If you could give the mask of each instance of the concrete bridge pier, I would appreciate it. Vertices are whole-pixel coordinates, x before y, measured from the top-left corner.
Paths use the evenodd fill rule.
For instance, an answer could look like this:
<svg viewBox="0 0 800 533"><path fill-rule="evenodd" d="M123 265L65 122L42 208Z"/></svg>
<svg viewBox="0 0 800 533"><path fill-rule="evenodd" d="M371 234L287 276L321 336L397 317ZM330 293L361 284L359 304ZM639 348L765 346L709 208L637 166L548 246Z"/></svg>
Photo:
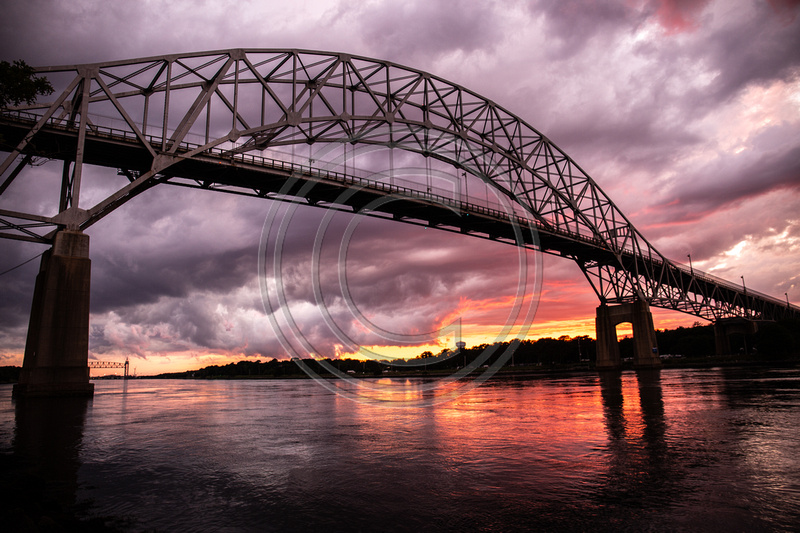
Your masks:
<svg viewBox="0 0 800 533"><path fill-rule="evenodd" d="M88 355L90 280L91 262L89 258L89 236L79 231L62 230L56 234L52 248L43 255L35 286L22 370L19 383L14 386L13 393L14 397L47 396L92 396L94 385L89 382Z"/></svg>
<svg viewBox="0 0 800 533"><path fill-rule="evenodd" d="M660 367L661 363L659 358L652 314L646 301L638 300L632 303L610 306L603 304L597 308L596 321L597 354L596 369L601 370L608 370L621 368L621 364L616 332L616 325L626 322L632 323L634 344L634 367L639 368L649 368Z"/></svg>
<svg viewBox="0 0 800 533"><path fill-rule="evenodd" d="M733 318L731 319L719 319L714 324L714 328L716 355L730 355L732 352L730 338L731 335L743 335L745 338L745 346L747 335L755 334L758 330L756 322L742 318Z"/></svg>

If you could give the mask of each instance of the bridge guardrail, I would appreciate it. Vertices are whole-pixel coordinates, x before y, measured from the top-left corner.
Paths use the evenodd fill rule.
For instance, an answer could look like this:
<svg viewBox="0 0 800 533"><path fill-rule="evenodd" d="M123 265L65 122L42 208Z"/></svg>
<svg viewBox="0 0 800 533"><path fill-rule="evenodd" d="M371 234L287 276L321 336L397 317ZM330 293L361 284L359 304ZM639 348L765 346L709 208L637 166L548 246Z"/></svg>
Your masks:
<svg viewBox="0 0 800 533"><path fill-rule="evenodd" d="M262 156L233 152L232 150L213 147L202 153L224 160L238 160L242 163L289 172L296 172L320 179L327 179L346 184L354 184L427 201L443 203L463 211L478 213L503 220L514 221L522 225L534 224L538 230L549 231L547 227L535 219L516 216L512 219L507 212L473 203L454 200L448 197L401 186L330 170L322 171L315 167ZM136 134L130 131L95 124L91 124L87 127L97 136L133 144L139 144L140 140ZM35 124L41 118L38 114L15 110L2 110L2 116L15 117L22 122ZM598 247L604 247L601 240L579 233L572 232L561 229L557 234ZM64 118L50 117L47 122L47 126L66 132L74 132L77 128ZM163 142L162 137L145 134L143 135L154 149L160 149ZM201 147L201 145L184 141L178 144L178 149L183 152L189 152Z"/></svg>
<svg viewBox="0 0 800 533"><path fill-rule="evenodd" d="M312 166L214 147L201 152L216 159L235 161L260 167L294 173L298 172L319 179L326 179L352 185L357 185L410 198L439 203L467 212L472 212L522 225L536 225L537 231L552 232L542 222L532 218L509 215L507 212L478 204L452 199L448 197L358 176L330 170L323 171ZM669 265L699 280L717 285L738 293L744 293L744 288L721 278L670 260L665 260ZM127 143L140 144L140 139L134 132L90 123L87 127L94 135ZM0 116L29 124L35 124L42 118L38 114L18 110L2 110ZM602 240L580 233L559 229L556 234L599 248L607 248ZM65 118L49 117L46 123L48 127L67 132L76 132L77 127ZM779 305L785 305L781 300L748 288L745 294ZM149 142L152 148L160 150L165 141L163 137L143 134L144 138ZM182 141L178 146L178 151L186 153L199 148L203 145ZM665 263L659 258L651 256L647 259L652 265L660 267ZM630 257L637 257L636 251L627 247L619 251Z"/></svg>

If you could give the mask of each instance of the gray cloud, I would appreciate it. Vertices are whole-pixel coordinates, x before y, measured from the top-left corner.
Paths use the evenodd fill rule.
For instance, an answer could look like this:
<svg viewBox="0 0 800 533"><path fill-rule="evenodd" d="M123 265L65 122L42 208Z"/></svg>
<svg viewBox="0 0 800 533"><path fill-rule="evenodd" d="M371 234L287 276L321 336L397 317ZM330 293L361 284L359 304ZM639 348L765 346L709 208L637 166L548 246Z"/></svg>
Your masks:
<svg viewBox="0 0 800 533"><path fill-rule="evenodd" d="M25 59L32 64L61 64L233 47L292 47L340 50L410 64L478 90L540 129L575 159L650 238L680 260L689 250L698 261L728 260L730 269L745 265L721 255L748 236L761 254L790 265L775 243L774 233L800 231L786 221L796 216L800 150L797 121L789 117L743 135L742 151L725 148L725 114L751 89L796 84L800 55L797 7L782 11L761 0L739 2L733 9L718 2L532 2L526 3L444 2L302 3L295 5L244 4L233 14L218 2L105 3L38 1L9 3L0 22L0 59ZM92 351L98 354L126 350L140 354L206 351L270 355L283 351L261 307L256 268L258 242L269 202L160 186L143 194L91 229L93 270ZM404 331L426 331L458 309L459 299L495 301L515 292L517 252L513 247L381 221L364 221L351 245L346 274L357 307L380 325ZM592 315L595 298L575 264L548 258L540 318L553 320ZM16 351L23 343L37 261L0 278L0 354ZM310 244L324 210L301 209L282 252L293 306L316 306L308 269ZM37 186L12 185L0 202L39 212L56 197L61 166L52 162L37 169ZM382 340L354 323L338 289L338 270L324 269L320 281L333 318L355 339L369 344ZM310 311L300 326L316 345L330 353L336 343L319 312ZM0 268L13 266L42 250L34 245L1 241ZM88 170L86 201L100 199L113 171ZM758 271L766 287L786 287L788 277ZM336 263L335 230L322 253L327 263ZM502 318L502 312L475 310L471 316L476 322Z"/></svg>
<svg viewBox="0 0 800 533"><path fill-rule="evenodd" d="M395 334L415 334L431 331L448 316L456 312L464 301L479 301L513 293L518 282L517 249L507 245L371 218L362 218L352 240L347 245L347 259L343 264L338 261L341 238L347 220L332 224L322 245L316 274L311 264L311 239L307 236L299 248L294 240L291 247L283 249L282 281L287 300L297 306L307 303L311 307L318 307L320 296L333 321L352 338L364 344L380 344L386 341L378 330L385 329ZM332 345L337 342L330 329L324 326L321 316L306 323L307 334L319 345ZM352 312L360 313L380 329L358 328ZM321 296L314 295L312 276L316 276ZM464 319L476 319L467 308ZM530 268L535 266L536 257L529 256ZM341 292L340 279L344 281L347 293ZM501 324L505 317L500 311L497 319Z"/></svg>
<svg viewBox="0 0 800 533"><path fill-rule="evenodd" d="M365 45L378 57L400 61L420 61L430 65L437 57L453 51L469 52L480 49L492 49L503 36L494 10L503 8L494 2L472 2L465 0L450 2L432 2L424 0L413 0L401 3L387 2L362 4L347 16L347 22L354 22L363 36ZM347 6L353 9L353 3Z"/></svg>
<svg viewBox="0 0 800 533"><path fill-rule="evenodd" d="M698 169L692 176L673 185L672 201L677 201L679 207L671 209L669 216L675 218L677 209L684 209L683 218L699 218L721 207L779 189L792 189L800 192L800 144L788 150L777 153L764 153L754 161L738 161L736 157L731 160L721 161L702 169Z"/></svg>
<svg viewBox="0 0 800 533"><path fill-rule="evenodd" d="M565 60L579 53L594 39L598 39L602 42L609 42L618 33L639 25L646 19L645 15L622 2L593 2L589 3L578 0L539 0L528 3L528 12L535 18L541 16L545 17L548 46L548 55L554 60Z"/></svg>
<svg viewBox="0 0 800 533"><path fill-rule="evenodd" d="M777 79L788 81L797 77L797 69L800 64L800 32L796 21L789 23L784 19L779 18L766 2L755 4L754 16L740 18L737 22L718 29L711 34L701 47L689 52L699 61L707 60L711 69L719 72L713 83L706 105L711 106L730 97L750 84L764 84Z"/></svg>

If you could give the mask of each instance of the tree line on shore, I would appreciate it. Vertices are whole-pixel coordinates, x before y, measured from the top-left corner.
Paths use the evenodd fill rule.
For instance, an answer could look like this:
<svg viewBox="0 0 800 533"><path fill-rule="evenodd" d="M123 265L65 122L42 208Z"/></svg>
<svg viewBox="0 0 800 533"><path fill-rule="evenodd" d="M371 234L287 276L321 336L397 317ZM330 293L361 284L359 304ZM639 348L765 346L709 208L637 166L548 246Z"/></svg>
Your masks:
<svg viewBox="0 0 800 533"><path fill-rule="evenodd" d="M337 372L364 375L382 375L388 373L406 373L436 371L451 371L466 365L491 365L506 354L509 342L485 344L457 351L443 350L438 354L427 351L408 361L401 360L393 364L371 360L343 359L325 360L326 365L312 359L303 360L307 368L319 375L331 375L325 366L330 364ZM596 359L596 340L584 335L575 337L544 338L519 341L512 355L508 355L504 365L550 368L592 368ZM756 333L749 335L733 335L730 340L733 353L758 361L780 360L800 355L800 321L784 321L771 323L760 323ZM214 365L191 371L161 374L160 378L299 377L307 375L294 361L273 359L265 362L245 360L225 365ZM691 327L655 331L660 354L678 355L687 360L698 360L715 354L714 326L696 324ZM3 365L0 369L0 383L12 383L18 380L21 367ZM633 338L627 337L619 341L620 356L624 359L633 357Z"/></svg>
<svg viewBox="0 0 800 533"><path fill-rule="evenodd" d="M378 376L387 374L450 371L469 365L474 366L491 365L503 356L506 366L540 368L592 368L596 359L596 340L584 335L575 337L543 338L535 340L514 341L517 345L512 355L506 353L510 343L483 344L458 351L444 350L437 354L427 351L410 360L399 360L391 363L372 360L344 359L326 359L322 362L312 359L303 359L307 369L320 376L332 375L326 367L341 373ZM747 336L735 335L731 336L731 346L734 353L755 360L779 360L798 355L800 351L800 324L796 322L760 323L758 332ZM226 365L215 365L187 372L160 374L160 378L299 377L306 376L305 372L293 361L273 359L265 362L244 360ZM660 353L673 355L690 360L712 356L715 352L714 326L696 324L689 328L682 327L672 330L656 330L656 336ZM627 337L619 340L620 356L624 359L633 358L633 338Z"/></svg>

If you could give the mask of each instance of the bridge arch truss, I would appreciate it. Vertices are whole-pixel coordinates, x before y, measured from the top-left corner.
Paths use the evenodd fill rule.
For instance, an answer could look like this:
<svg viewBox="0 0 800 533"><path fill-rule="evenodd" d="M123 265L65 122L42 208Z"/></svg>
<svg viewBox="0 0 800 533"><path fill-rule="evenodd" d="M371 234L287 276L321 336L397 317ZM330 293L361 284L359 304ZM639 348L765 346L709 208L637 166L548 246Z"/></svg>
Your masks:
<svg viewBox="0 0 800 533"><path fill-rule="evenodd" d="M224 176L233 169L263 160L264 154L281 147L326 143L343 146L362 144L396 148L443 162L480 179L510 200L540 233L553 238L543 240L542 251L575 260L602 303L627 303L643 300L654 306L682 311L710 320L735 317L770 320L799 316L798 307L672 262L655 249L580 166L541 133L506 109L466 88L421 71L387 62L348 54L301 50L231 49L92 64L39 68L58 89L51 102L3 110L0 114L0 131L6 140L6 156L0 167L0 196L39 157L64 160L58 210L51 216L0 209L0 237L50 243L57 228L84 230L132 198L158 183L191 184L203 188L229 191L232 184L256 196L275 197L258 179L226 183ZM94 205L80 206L82 168L85 163L120 168L130 182ZM217 172L199 172L200 165L217 165Z"/></svg>

